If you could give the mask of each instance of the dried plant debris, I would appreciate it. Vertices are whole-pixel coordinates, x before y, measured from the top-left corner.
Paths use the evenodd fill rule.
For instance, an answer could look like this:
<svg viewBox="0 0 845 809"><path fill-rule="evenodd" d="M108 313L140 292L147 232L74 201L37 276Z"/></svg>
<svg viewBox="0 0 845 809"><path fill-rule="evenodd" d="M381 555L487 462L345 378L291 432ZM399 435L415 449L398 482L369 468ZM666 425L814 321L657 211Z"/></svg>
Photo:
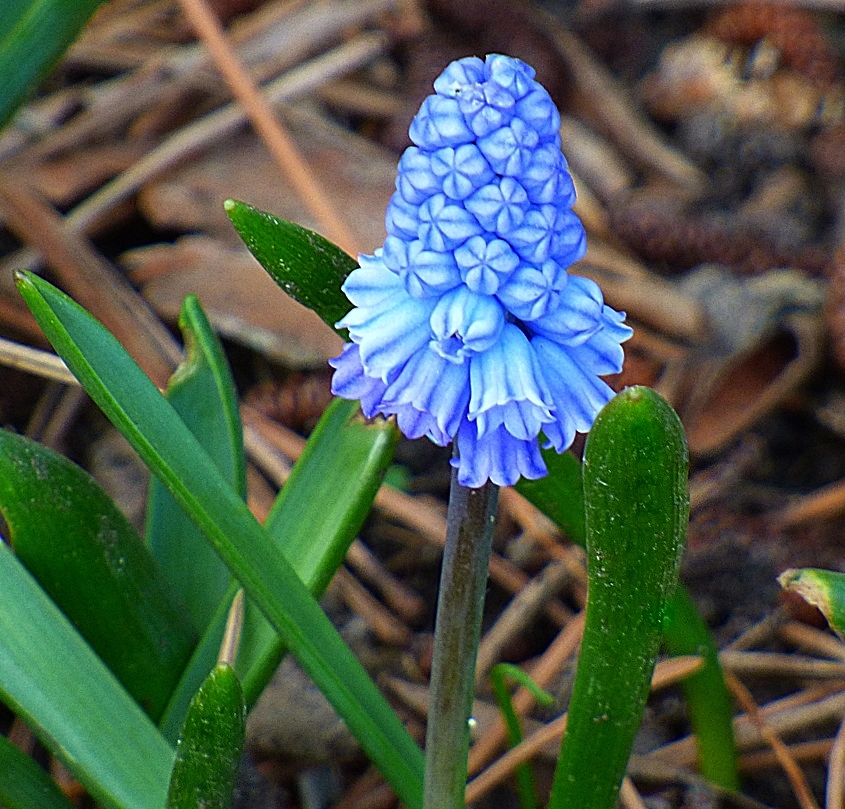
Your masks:
<svg viewBox="0 0 845 809"><path fill-rule="evenodd" d="M778 216L776 211L766 210L774 221L763 228L752 220L743 220L735 211L707 209L687 203L670 193L636 191L614 198L608 208L612 229L619 238L656 269L669 274L676 274L703 263L715 263L727 266L738 272L756 274L780 267L793 267L818 276L825 271L829 258L827 250L823 245L806 242L806 228L799 223L793 225L788 211ZM791 234L793 241L783 244Z"/></svg>

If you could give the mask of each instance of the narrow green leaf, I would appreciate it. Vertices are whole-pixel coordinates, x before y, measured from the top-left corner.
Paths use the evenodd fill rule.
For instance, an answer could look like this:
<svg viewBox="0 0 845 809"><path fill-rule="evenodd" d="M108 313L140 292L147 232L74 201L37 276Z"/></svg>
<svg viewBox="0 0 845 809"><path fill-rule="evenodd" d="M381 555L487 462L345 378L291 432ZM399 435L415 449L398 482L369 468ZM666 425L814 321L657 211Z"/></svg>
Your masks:
<svg viewBox="0 0 845 809"><path fill-rule="evenodd" d="M364 522L392 458L398 434L395 423L381 419L365 421L356 402L336 399L329 407L314 431L265 522L265 528L311 592L318 597L322 596ZM278 664L284 649L281 638L255 610L248 607L237 668L242 677L248 704L254 704Z"/></svg>
<svg viewBox="0 0 845 809"><path fill-rule="evenodd" d="M192 517L246 591L285 640L298 661L328 699L401 798L412 809L421 806L423 760L421 751L294 571L231 487L227 484L174 410L112 335L78 305L46 281L28 272L18 275L18 287L45 334L90 395Z"/></svg>
<svg viewBox="0 0 845 809"><path fill-rule="evenodd" d="M49 71L75 39L100 4L102 0L76 0L70 3L65 0L31 0L24 9L19 0L15 0L10 8L0 13L0 113L0 127L5 125L38 81Z"/></svg>
<svg viewBox="0 0 845 809"><path fill-rule="evenodd" d="M240 201L228 200L224 204L226 212L248 249L282 289L293 298L314 311L332 328L350 310L352 306L340 288L346 278L359 264L341 249L320 235L300 226L254 208Z"/></svg>
<svg viewBox="0 0 845 809"><path fill-rule="evenodd" d="M130 523L89 475L62 456L30 440L6 431L0 431L0 510L6 521L15 553L138 702L155 718L161 714L198 639L188 616L180 608L160 570Z"/></svg>
<svg viewBox="0 0 845 809"><path fill-rule="evenodd" d="M73 805L49 775L30 757L17 747L4 736L0 735L0 805L8 809L75 809Z"/></svg>
<svg viewBox="0 0 845 809"><path fill-rule="evenodd" d="M540 450L549 473L545 476L534 481L521 477L514 488L547 515L563 532L573 542L584 548L586 539L581 462L570 452L558 453L552 448Z"/></svg>
<svg viewBox="0 0 845 809"><path fill-rule="evenodd" d="M782 587L799 595L809 604L818 608L834 630L841 637L845 637L845 574L817 568L805 568L801 569L788 569L777 578Z"/></svg>
<svg viewBox="0 0 845 809"><path fill-rule="evenodd" d="M490 672L491 684L496 701L505 723L510 746L514 747L522 742L522 730L519 717L516 712L506 682L506 678L514 679L521 685L527 688L538 703L547 706L554 703L554 698L542 689L519 667L506 663L494 665ZM536 788L533 770L528 762L521 762L514 772L517 788L518 799L522 809L535 809L537 802Z"/></svg>
<svg viewBox="0 0 845 809"><path fill-rule="evenodd" d="M543 689L520 667L509 663L498 663L490 671L491 680L504 683L506 678L511 680L528 690L531 695L538 705L545 707L551 707L555 703L555 698Z"/></svg>
<svg viewBox="0 0 845 809"><path fill-rule="evenodd" d="M184 336L186 358L169 381L166 397L207 453L223 476L242 498L246 498L246 472L241 423L234 382L222 349L195 295L185 298L180 316L180 326ZM229 571L182 508L156 477L150 483L147 512L147 536L150 549L162 568L167 579L191 615L198 630L203 634L216 612L230 584Z"/></svg>
<svg viewBox="0 0 845 809"><path fill-rule="evenodd" d="M245 738L246 710L241 684L232 668L227 663L220 663L213 669L192 700L177 747L177 752L168 792L166 809L230 809Z"/></svg>
<svg viewBox="0 0 845 809"><path fill-rule="evenodd" d="M683 429L676 414L660 396L648 388L634 387L622 391L600 412L587 439L584 466L584 483L588 568L588 601L583 639L562 750L555 775L549 806L553 809L613 809L645 704L660 642L666 605L675 587L688 516L687 474L688 458Z"/></svg>
<svg viewBox="0 0 845 809"><path fill-rule="evenodd" d="M357 403L336 399L321 417L265 523L265 528L308 589L316 598L320 598L367 515L385 468L389 464L398 433L392 422L380 419L369 422L361 419ZM282 639L256 608L248 603L236 670L242 681L248 705L253 705L273 673L285 649ZM168 739L175 738L191 697L214 663L234 588L234 584L188 667L161 724L162 731Z"/></svg>
<svg viewBox="0 0 845 809"><path fill-rule="evenodd" d="M718 650L711 634L686 588L680 585L669 602L664 624L664 646L670 655L700 655L704 660L704 666L693 674L683 679L680 684L696 739L699 769L704 777L725 789L740 790L736 744L732 725L733 707L718 657Z"/></svg>
<svg viewBox="0 0 845 809"><path fill-rule="evenodd" d="M4 543L0 544L0 698L30 726L43 744L67 766L98 802L112 809L162 809L174 753L146 715L67 620Z"/></svg>

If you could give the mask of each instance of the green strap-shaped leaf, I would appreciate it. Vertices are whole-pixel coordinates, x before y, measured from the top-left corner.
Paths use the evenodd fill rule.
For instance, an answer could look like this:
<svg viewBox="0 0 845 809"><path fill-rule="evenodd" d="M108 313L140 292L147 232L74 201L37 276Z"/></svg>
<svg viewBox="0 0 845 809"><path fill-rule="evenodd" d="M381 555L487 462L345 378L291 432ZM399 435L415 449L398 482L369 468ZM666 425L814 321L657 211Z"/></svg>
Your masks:
<svg viewBox="0 0 845 809"><path fill-rule="evenodd" d="M0 735L0 805L8 809L75 809L73 805L49 775L30 757L17 747L4 736Z"/></svg>
<svg viewBox="0 0 845 809"><path fill-rule="evenodd" d="M5 0L7 1L0 5L0 40L5 39L26 13L31 3L31 0Z"/></svg>
<svg viewBox="0 0 845 809"><path fill-rule="evenodd" d="M3 0L4 10L0 12L0 127L5 125L35 85L53 66L75 39L100 4L102 0L32 0L25 4L17 0Z"/></svg>
<svg viewBox="0 0 845 809"><path fill-rule="evenodd" d="M265 523L265 528L314 597L321 597L368 513L385 468L390 462L398 433L393 423L382 419L367 422L361 418L357 403L336 399L329 407L314 430ZM284 650L283 641L261 613L248 603L236 669L242 681L248 705L253 705L271 676ZM215 661L235 585L221 605L209 631L202 640L162 721L161 728L167 739L175 739L190 699Z"/></svg>
<svg viewBox="0 0 845 809"><path fill-rule="evenodd" d="M520 479L515 486L516 490L548 516L572 542L584 547L586 543L586 534L582 480L582 464L571 452L558 453L553 448L540 450L548 471L547 475L536 480Z"/></svg>
<svg viewBox="0 0 845 809"><path fill-rule="evenodd" d="M380 419L368 423L361 414L357 402L336 399L329 407L312 435L266 520L265 528L313 594L319 598L342 563L348 549L363 525L392 457L399 434L394 422ZM285 649L281 638L254 608L248 606L240 651L236 668L242 677L248 704L253 704L272 675Z"/></svg>
<svg viewBox="0 0 845 809"><path fill-rule="evenodd" d="M226 212L248 249L282 289L293 298L314 311L332 328L351 308L351 304L342 291L341 286L346 278L359 264L341 249L317 233L254 208L240 201L228 200L224 204Z"/></svg>
<svg viewBox="0 0 845 809"><path fill-rule="evenodd" d="M586 441L584 468L584 492L587 536L588 596L584 633L561 756L557 766L549 806L554 809L613 809L645 704L660 643L666 605L675 587L688 518L687 472L688 458L683 429L675 412L658 394L648 388L634 387L622 391L601 410Z"/></svg>
<svg viewBox="0 0 845 809"><path fill-rule="evenodd" d="M740 790L736 744L732 723L733 707L718 657L718 650L711 634L686 588L679 585L669 602L664 623L664 645L668 653L676 656L699 655L704 659L704 666L693 674L683 679L680 684L696 739L699 769L706 778L725 789Z"/></svg>
<svg viewBox="0 0 845 809"><path fill-rule="evenodd" d="M680 686L684 694L696 740L700 770L705 777L724 788L735 790L739 788L738 762L732 723L733 709L712 635L696 609L685 586L680 581L669 602L664 623L664 643L668 652L674 655L701 654L706 664L698 672L683 680ZM557 524L570 540L584 547L586 542L581 463L570 453L559 454L550 449L542 451L549 471L547 476L534 481L520 479L515 488Z"/></svg>
<svg viewBox="0 0 845 809"><path fill-rule="evenodd" d="M47 337L94 400L186 510L239 581L248 596L283 637L292 653L331 703L403 801L413 809L421 804L423 760L421 751L302 582L239 497L225 481L177 414L110 332L64 294L38 276L25 273L18 276L18 287Z"/></svg>
<svg viewBox="0 0 845 809"><path fill-rule="evenodd" d="M241 685L233 669L226 663L220 663L212 671L203 683L191 702L178 744L176 757L168 791L166 809L230 809L245 737L246 709Z"/></svg>
<svg viewBox="0 0 845 809"><path fill-rule="evenodd" d="M510 746L515 747L522 742L522 729L519 716L515 710L506 681L507 677L516 680L519 684L528 689L538 704L548 707L554 704L554 698L538 686L525 671L512 664L501 663L492 667L489 675L494 696L505 723ZM537 797L533 770L529 762L522 762L516 768L514 774L519 802L521 809L534 809L537 805Z"/></svg>
<svg viewBox="0 0 845 809"><path fill-rule="evenodd" d="M196 296L190 295L183 302L179 323L184 336L186 358L169 381L166 397L205 450L223 476L242 498L246 499L246 472L241 423L234 382L222 349ZM203 634L216 612L230 584L229 571L181 507L155 476L151 481L148 499L146 531L149 547L175 591L192 616L197 629Z"/></svg>
<svg viewBox="0 0 845 809"><path fill-rule="evenodd" d="M105 493L89 475L62 456L30 440L6 431L0 431L0 510L6 521L15 553L138 702L155 718L161 715L198 638L190 620L178 604L162 574L137 532Z"/></svg>
<svg viewBox="0 0 845 809"><path fill-rule="evenodd" d="M796 593L806 601L820 610L830 625L840 637L845 637L845 574L817 568L805 568L801 569L788 569L777 578L783 588Z"/></svg>
<svg viewBox="0 0 845 809"><path fill-rule="evenodd" d="M3 542L0 542L0 698L31 727L42 743L62 761L98 802L112 809L162 809L174 753L147 716L120 684ZM0 768L0 781L6 780L6 772Z"/></svg>

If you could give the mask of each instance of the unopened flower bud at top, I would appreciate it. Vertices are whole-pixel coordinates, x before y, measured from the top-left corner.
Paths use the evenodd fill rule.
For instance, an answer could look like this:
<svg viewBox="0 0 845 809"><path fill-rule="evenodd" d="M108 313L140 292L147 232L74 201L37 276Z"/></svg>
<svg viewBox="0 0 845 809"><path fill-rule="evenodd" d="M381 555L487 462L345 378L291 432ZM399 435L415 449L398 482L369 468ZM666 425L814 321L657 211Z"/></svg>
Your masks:
<svg viewBox="0 0 845 809"><path fill-rule="evenodd" d="M621 345L632 333L622 314L605 305L597 284L566 272L586 251L585 229L571 208L576 196L559 140L560 117L547 91L534 79L535 71L517 58L494 54L453 61L434 83L435 94L426 99L410 127L411 145L399 161L396 189L385 213L387 236L383 248L359 259L360 267L351 273L342 288L354 307L337 325L348 330L350 341L335 361L332 388L337 396L360 400L365 416L394 416L403 433L412 438L426 436L439 445L457 441L454 463L461 486L512 485L522 476L535 479L546 473L539 442L565 452L578 431L585 432L614 391L599 377L621 371L624 356Z"/></svg>

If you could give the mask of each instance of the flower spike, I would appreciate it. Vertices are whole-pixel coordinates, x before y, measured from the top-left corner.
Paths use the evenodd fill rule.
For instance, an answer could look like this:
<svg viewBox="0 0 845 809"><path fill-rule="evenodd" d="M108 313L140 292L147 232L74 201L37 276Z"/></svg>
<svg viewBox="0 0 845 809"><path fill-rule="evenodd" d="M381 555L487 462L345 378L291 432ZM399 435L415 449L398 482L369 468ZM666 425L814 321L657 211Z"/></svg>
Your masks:
<svg viewBox="0 0 845 809"><path fill-rule="evenodd" d="M576 194L560 146L558 110L530 66L512 57L496 54L453 61L434 83L435 94L428 97L410 127L412 143L399 162L396 189L386 212L387 241L373 256L362 256L343 288L355 308L336 325L348 329L352 341L334 361L333 393L342 397L360 399L365 416L395 416L400 429L412 439L425 435L440 446L457 440L458 481L462 486L512 485L522 476L534 479L547 473L539 450L540 440L562 453L570 446L577 431L586 431L614 391L599 377L622 370L622 343L633 334L621 314L606 306L598 286L588 279L568 275L567 268L584 255L587 240L581 222L571 209Z"/></svg>

